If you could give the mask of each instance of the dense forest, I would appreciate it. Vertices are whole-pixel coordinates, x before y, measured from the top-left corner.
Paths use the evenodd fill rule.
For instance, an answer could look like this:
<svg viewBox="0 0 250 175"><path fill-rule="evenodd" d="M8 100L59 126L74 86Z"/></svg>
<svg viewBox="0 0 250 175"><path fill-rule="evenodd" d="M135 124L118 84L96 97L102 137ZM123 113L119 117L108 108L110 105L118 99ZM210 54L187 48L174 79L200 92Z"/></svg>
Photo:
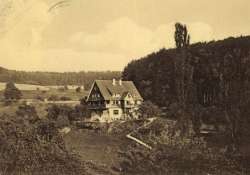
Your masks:
<svg viewBox="0 0 250 175"><path fill-rule="evenodd" d="M199 122L199 118L208 123L227 123L232 136L245 134L250 123L249 117L250 109L250 36L235 38L232 37L218 41L213 41L206 43L197 43L189 45L185 48L167 49L162 49L143 58L130 62L125 68L122 75L124 80L131 80L135 83L145 100L149 100L158 105L172 110L177 104L177 108L185 99L185 111L192 117L194 122ZM180 94L184 94L184 98L180 99ZM182 86L180 89L180 81Z"/></svg>
<svg viewBox="0 0 250 175"><path fill-rule="evenodd" d="M89 89L92 83L95 79L105 79L120 78L121 74L119 71L109 71L97 72L91 71L87 72L83 71L79 72L66 72L62 73L54 72L30 72L22 71L10 70L0 67L0 82L5 82L12 81L16 83L23 83L39 85L84 85L86 89Z"/></svg>
<svg viewBox="0 0 250 175"><path fill-rule="evenodd" d="M187 54L189 65L193 71L192 76L192 91L197 94L191 99L202 105L207 106L213 105L219 103L219 99L222 91L222 83L229 82L226 84L230 86L227 93L240 93L241 94L249 89L248 83L250 76L250 36L247 37L229 38L219 41L212 41L208 43L197 43L193 44L188 47ZM144 98L152 101L160 106L167 106L177 100L176 83L177 74L176 70L177 58L183 56L175 49L162 49L155 53L152 53L143 58L130 62L125 68L123 72L123 79L134 81ZM234 98L232 94L229 97Z"/></svg>

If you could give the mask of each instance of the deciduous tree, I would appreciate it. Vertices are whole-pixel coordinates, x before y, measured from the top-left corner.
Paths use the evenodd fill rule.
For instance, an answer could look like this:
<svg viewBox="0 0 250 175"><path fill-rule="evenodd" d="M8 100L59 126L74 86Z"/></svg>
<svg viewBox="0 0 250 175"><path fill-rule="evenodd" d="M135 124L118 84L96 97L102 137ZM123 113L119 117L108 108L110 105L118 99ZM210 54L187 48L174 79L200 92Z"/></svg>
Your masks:
<svg viewBox="0 0 250 175"><path fill-rule="evenodd" d="M19 100L22 96L22 95L21 91L17 88L13 82L8 82L6 85L5 91L4 92L4 96L6 100Z"/></svg>

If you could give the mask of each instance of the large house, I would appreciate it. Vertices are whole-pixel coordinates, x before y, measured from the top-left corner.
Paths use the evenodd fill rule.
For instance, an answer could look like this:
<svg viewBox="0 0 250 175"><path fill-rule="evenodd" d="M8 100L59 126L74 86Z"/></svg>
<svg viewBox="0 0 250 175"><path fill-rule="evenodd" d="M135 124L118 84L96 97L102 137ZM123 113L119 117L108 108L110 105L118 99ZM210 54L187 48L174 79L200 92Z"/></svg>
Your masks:
<svg viewBox="0 0 250 175"><path fill-rule="evenodd" d="M119 119L136 118L138 117L137 112L138 106L142 103L143 99L132 81L126 81L118 80L112 79L114 80L96 80L93 84L91 88L90 92L87 98L88 107L91 112L91 119L94 120L96 119L103 122L108 122Z"/></svg>

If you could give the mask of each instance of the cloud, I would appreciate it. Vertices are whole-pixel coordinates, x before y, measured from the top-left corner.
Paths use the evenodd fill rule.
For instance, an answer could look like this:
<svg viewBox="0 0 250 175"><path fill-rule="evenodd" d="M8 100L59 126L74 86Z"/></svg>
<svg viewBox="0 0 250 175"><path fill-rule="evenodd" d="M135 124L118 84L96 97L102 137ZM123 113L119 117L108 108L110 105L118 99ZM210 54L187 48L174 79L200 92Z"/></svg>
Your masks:
<svg viewBox="0 0 250 175"><path fill-rule="evenodd" d="M9 5L8 10L3 17L5 20L2 24L5 30L2 31L0 38L0 48L1 46L0 54L3 59L1 61L2 66L6 66L8 68L21 69L25 69L29 70L35 68L39 65L42 60L41 53L44 50L40 50L40 43L43 38L42 33L43 31L50 22L52 17L51 15L47 13L48 5L44 1L30 0L25 1L21 0L9 0L9 4L0 4L3 5Z"/></svg>
<svg viewBox="0 0 250 175"><path fill-rule="evenodd" d="M128 18L120 18L107 24L100 32L93 34L88 33L84 32L80 32L76 33L69 38L69 41L73 44L75 48L94 51L106 51L123 53L124 55L136 58L143 56L164 47L169 48L174 46L174 23L164 24L159 26L155 29L151 30L143 26L137 24L133 21ZM191 34L191 38L193 42L202 41L206 41L212 39L213 33L212 27L209 24L198 22L187 24L187 25Z"/></svg>
<svg viewBox="0 0 250 175"><path fill-rule="evenodd" d="M8 39L10 38L14 40L15 41L11 44L23 44L23 42L28 42L31 44L37 44L41 41L42 37L42 33L44 29L50 22L52 18L51 14L47 13L47 9L50 7L44 1L30 0L26 1L20 0L14 0L16 1L12 1L11 6L10 5L11 11L6 15L5 26L6 32L5 32L3 37Z"/></svg>
<svg viewBox="0 0 250 175"><path fill-rule="evenodd" d="M213 36L214 38L214 33L212 27L208 24L200 22L196 22L194 23L188 24L188 26L187 26L189 29L191 36L191 41L193 42L197 42L208 41L214 39Z"/></svg>
<svg viewBox="0 0 250 175"><path fill-rule="evenodd" d="M29 0L25 1L21 0L17 0L13 1L9 0L12 4L11 9L7 10L2 24L5 30L0 37L0 54L2 58L1 65L11 69L34 70L59 71L99 70L122 70L130 60L142 57L152 52L164 47L169 48L174 46L174 23L164 24L160 25L154 29L148 28L135 22L129 18L125 17L119 18L108 23L96 33L90 33L83 30L69 34L65 34L64 38L68 38L68 41L54 40L53 35L48 36L44 35L44 31L48 29L47 26L53 26L52 22L54 15L59 15L56 10L52 13L48 13L49 6L45 1ZM208 40L213 36L213 29L207 24L198 22L188 24L193 41ZM53 47L46 47L46 43L52 43ZM52 34L56 32L61 31L51 31Z"/></svg>
<svg viewBox="0 0 250 175"><path fill-rule="evenodd" d="M128 55L134 55L138 53L145 53L151 46L152 48L151 41L153 33L148 29L138 25L129 19L127 18L121 18L109 23L99 32L95 34L91 34L83 32L77 33L70 37L70 42L80 49L95 51L117 52L122 53Z"/></svg>

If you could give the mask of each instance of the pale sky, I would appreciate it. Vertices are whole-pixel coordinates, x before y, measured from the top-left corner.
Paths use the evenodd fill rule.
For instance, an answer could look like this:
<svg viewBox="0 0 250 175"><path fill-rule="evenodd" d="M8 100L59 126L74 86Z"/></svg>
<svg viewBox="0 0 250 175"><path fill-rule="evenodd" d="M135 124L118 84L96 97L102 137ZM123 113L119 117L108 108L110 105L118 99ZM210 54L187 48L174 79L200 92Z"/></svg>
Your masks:
<svg viewBox="0 0 250 175"><path fill-rule="evenodd" d="M127 63L133 59L137 59L160 49L164 47L169 48L174 47L174 22L181 22L187 24L191 37L191 42L215 40L222 39L231 36L250 35L250 0L62 0L0 0L0 66L10 69L34 71L38 70L43 71L57 71L61 72L68 71L95 70L122 70Z"/></svg>

